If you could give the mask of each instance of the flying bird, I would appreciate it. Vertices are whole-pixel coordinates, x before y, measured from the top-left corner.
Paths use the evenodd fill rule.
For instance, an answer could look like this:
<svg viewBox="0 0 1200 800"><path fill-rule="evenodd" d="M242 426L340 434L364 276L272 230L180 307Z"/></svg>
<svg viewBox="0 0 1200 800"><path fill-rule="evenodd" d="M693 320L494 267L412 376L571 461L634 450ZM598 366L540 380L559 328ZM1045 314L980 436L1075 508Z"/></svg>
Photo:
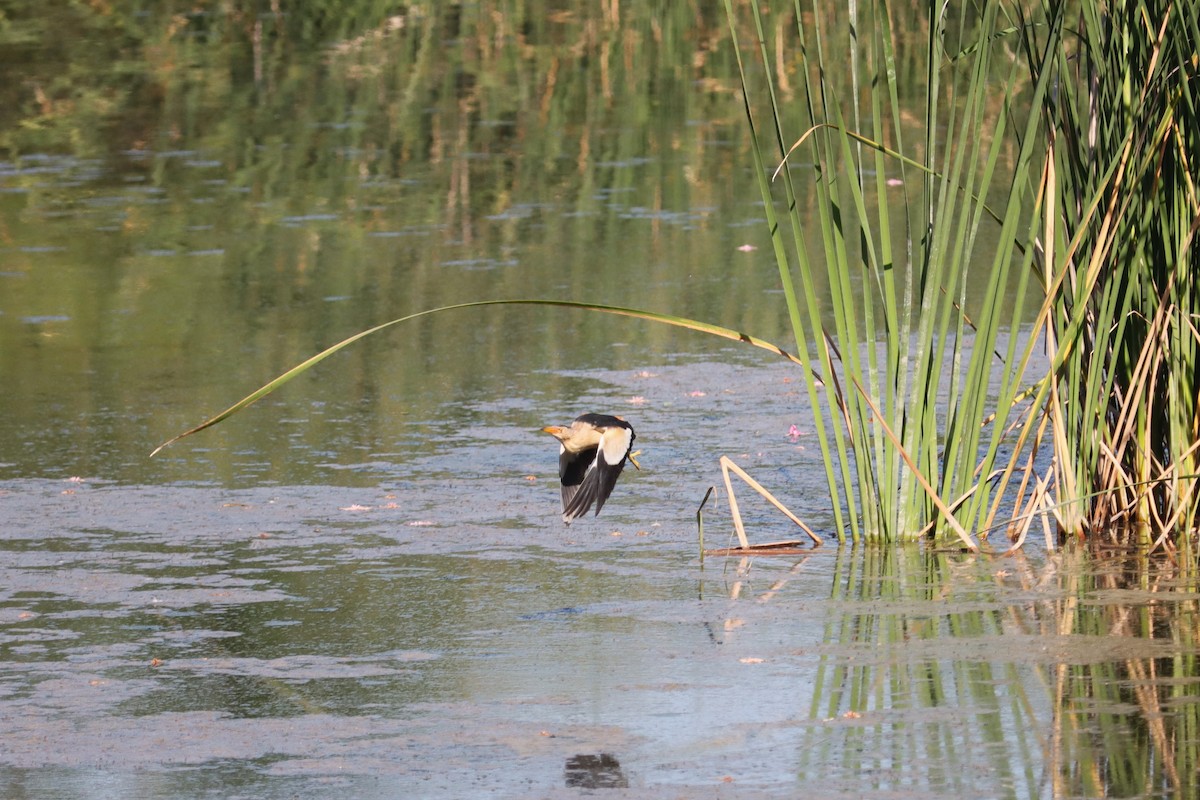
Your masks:
<svg viewBox="0 0 1200 800"><path fill-rule="evenodd" d="M610 495L627 459L640 470L631 448L636 436L631 425L620 417L590 413L577 417L569 427L549 426L542 429L560 441L559 473L561 482L562 518L568 526L574 518L585 515L594 502L596 516Z"/></svg>

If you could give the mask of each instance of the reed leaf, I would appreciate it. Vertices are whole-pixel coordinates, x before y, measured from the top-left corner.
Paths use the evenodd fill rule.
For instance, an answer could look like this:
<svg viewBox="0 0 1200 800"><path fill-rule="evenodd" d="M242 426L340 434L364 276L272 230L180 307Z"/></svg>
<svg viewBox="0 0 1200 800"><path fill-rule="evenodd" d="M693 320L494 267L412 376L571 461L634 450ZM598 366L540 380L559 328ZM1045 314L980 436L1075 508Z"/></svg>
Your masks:
<svg viewBox="0 0 1200 800"><path fill-rule="evenodd" d="M305 360L257 389L228 408L159 445L150 453L152 457L171 444L215 425L255 403L334 354L362 339L397 325L430 315L456 310L501 305L525 305L579 309L645 320L687 329L747 344L764 349L801 366L806 366L804 361L773 344L743 332L687 318L628 308L570 301L535 299L509 299L476 301L450 305L418 312L383 323L348 337Z"/></svg>

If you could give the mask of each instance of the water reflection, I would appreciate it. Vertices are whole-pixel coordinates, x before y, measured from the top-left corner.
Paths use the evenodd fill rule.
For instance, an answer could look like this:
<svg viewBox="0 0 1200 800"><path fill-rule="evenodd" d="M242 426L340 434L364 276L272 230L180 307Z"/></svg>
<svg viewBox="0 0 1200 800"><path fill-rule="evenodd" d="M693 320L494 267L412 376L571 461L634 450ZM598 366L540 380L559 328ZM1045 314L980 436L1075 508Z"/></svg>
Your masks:
<svg viewBox="0 0 1200 800"><path fill-rule="evenodd" d="M1112 560L1094 561L1084 552L1057 553L1040 562L1024 557L994 563L919 555L911 551L868 552L861 562L847 561L831 595L851 612L829 616L810 720L822 722L810 732L800 774L810 781L838 781L828 770L830 759L840 759L843 770L868 774L881 789L926 788L930 791L978 791L979 785L993 786L997 796L1098 796L1158 797L1192 791L1186 775L1196 767L1196 702L1200 697L1200 675L1194 671L1197 587L1170 565L1130 554L1127 575L1114 574Z"/></svg>
<svg viewBox="0 0 1200 800"><path fill-rule="evenodd" d="M567 759L564 769L565 783L568 788L598 789L605 788L628 788L629 784L617 758L607 753L599 754L578 754Z"/></svg>

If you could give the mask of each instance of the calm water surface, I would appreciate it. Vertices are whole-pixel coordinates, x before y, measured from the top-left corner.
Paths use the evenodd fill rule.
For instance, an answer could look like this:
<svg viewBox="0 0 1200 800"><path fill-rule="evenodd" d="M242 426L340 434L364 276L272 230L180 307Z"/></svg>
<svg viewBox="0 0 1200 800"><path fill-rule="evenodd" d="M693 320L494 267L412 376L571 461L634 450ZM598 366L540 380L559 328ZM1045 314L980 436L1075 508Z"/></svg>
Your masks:
<svg viewBox="0 0 1200 800"><path fill-rule="evenodd" d="M824 535L833 535L803 387L788 365L675 330L556 309L494 308L436 315L361 342L237 417L149 459L151 449L326 346L374 324L438 305L495 297L585 299L695 317L786 343L787 336L718 9L608 15L602 5L561 8L421 4L390 18L349 3L340 16L214 15L188 8L28 9L4 29L0 161L0 795L7 797L574 797L598 792L631 797L939 797L1196 796L1196 590L1165 565L1090 560L1033 546L1023 557L989 562L950 553L822 551L746 563L699 556L694 512L729 454ZM636 426L644 471L624 475L602 517L564 527L558 517L555 442L537 430L588 410L623 414ZM758 541L794 535L750 493L741 502ZM726 543L729 523L722 503L705 510L709 546Z"/></svg>
<svg viewBox="0 0 1200 800"><path fill-rule="evenodd" d="M622 484L610 516L565 528L554 519L551 481L489 490L490 476L471 474L385 490L312 485L225 489L29 479L0 484L5 520L0 571L4 735L0 776L8 797L578 796L580 786L612 786L631 797L817 796L1079 796L1095 776L1080 769L1114 753L1150 757L1157 727L1184 748L1187 734L1171 724L1195 694L1196 677L1170 681L1174 703L1151 704L1174 660L1194 661L1192 634L1170 635L1162 621L1194 625L1197 592L1159 578L1146 589L1098 572L1071 554L995 561L903 551L854 553L827 548L805 556L739 561L698 557L692 529L673 512L666 491L638 475ZM1158 796L1169 780L1162 769L1136 778L1144 796ZM476 490L494 501L488 512L446 498ZM568 765L603 755L607 769L581 773ZM1107 752L1096 738L1116 737L1123 745Z"/></svg>

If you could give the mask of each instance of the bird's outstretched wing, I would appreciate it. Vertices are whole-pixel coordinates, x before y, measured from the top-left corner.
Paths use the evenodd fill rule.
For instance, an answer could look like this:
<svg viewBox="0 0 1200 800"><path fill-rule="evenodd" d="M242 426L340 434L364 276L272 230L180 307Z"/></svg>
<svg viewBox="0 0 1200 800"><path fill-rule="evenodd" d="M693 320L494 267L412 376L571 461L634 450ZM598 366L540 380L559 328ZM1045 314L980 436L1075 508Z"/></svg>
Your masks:
<svg viewBox="0 0 1200 800"><path fill-rule="evenodd" d="M563 516L564 521L568 523L576 516L586 511L586 507L569 515L567 510L572 507L581 490L582 485L588 472L593 470L594 462L598 448L592 448L579 452L573 453L562 447L560 454L559 475L560 473Z"/></svg>

